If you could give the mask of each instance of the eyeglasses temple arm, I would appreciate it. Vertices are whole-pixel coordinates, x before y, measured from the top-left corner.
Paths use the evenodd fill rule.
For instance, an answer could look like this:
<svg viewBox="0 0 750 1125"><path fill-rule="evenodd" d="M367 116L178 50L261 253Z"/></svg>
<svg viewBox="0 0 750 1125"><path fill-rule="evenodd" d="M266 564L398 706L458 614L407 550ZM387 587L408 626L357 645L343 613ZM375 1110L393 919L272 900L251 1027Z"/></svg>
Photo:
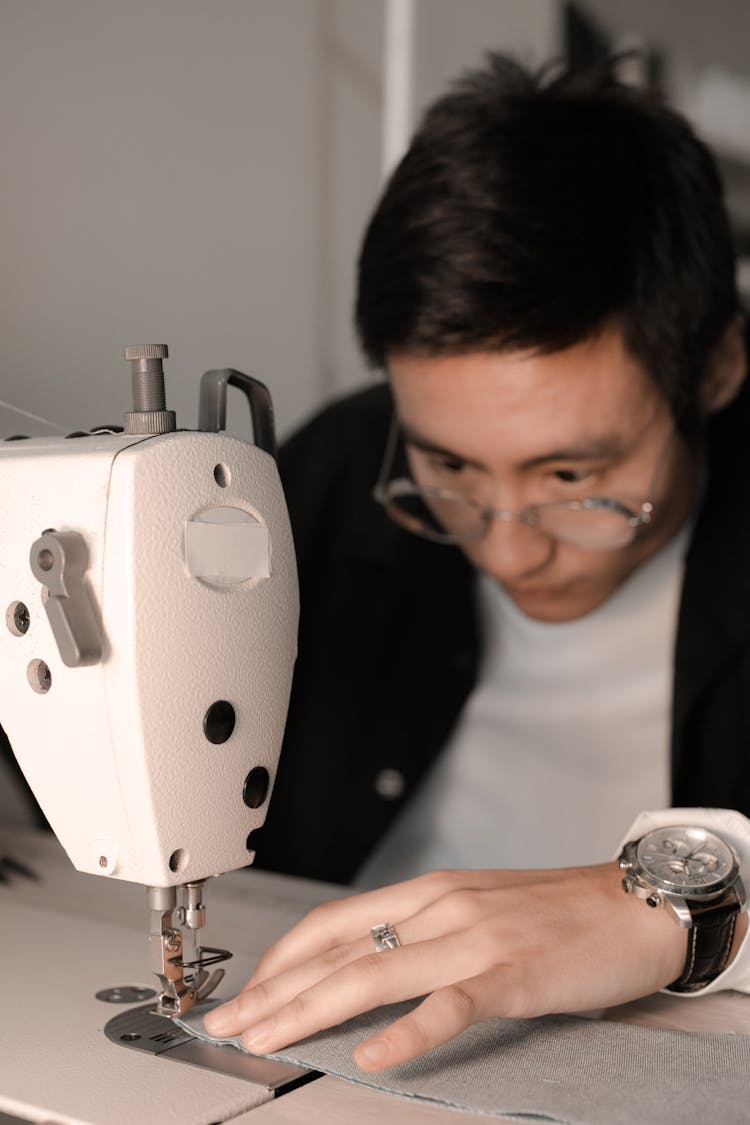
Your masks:
<svg viewBox="0 0 750 1125"><path fill-rule="evenodd" d="M387 499L386 485L393 461L398 441L400 425L395 409L394 409L391 416L384 454L376 483L373 489L373 497L377 502L382 503Z"/></svg>

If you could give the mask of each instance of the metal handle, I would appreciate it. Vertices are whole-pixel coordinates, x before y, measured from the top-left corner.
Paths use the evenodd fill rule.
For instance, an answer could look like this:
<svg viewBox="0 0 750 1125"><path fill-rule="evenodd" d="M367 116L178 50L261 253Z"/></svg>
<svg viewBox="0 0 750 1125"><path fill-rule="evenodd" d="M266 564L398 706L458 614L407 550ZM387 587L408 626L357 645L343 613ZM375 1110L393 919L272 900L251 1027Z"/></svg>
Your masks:
<svg viewBox="0 0 750 1125"><path fill-rule="evenodd" d="M232 385L241 390L248 400L252 422L254 442L261 449L276 457L276 443L272 401L268 388L260 381L234 369L218 369L208 371L201 377L198 428L203 431L218 432L226 428L226 410L227 386Z"/></svg>

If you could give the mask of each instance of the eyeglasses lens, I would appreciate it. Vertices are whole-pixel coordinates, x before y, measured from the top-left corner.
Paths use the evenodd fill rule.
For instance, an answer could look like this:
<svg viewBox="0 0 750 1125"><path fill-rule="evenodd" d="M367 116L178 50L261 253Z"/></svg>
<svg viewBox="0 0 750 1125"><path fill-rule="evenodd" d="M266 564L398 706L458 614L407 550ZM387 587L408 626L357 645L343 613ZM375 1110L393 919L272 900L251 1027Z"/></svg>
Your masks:
<svg viewBox="0 0 750 1125"><path fill-rule="evenodd" d="M484 535L492 525L492 517L485 514L477 507L458 495L404 489L388 498L387 509L391 518L412 532L437 541L452 543L475 540ZM604 506L581 506L570 503L541 505L516 518L551 538L587 550L615 550L625 546L632 541L636 529L623 511Z"/></svg>
<svg viewBox="0 0 750 1125"><path fill-rule="evenodd" d="M486 529L486 522L479 509L458 496L453 497L449 494L437 495L427 495L416 492L390 496L387 508L392 518L412 531L440 541L452 542L473 539L482 535Z"/></svg>
<svg viewBox="0 0 750 1125"><path fill-rule="evenodd" d="M537 517L536 526L542 532L559 541L568 543L585 550L615 550L630 544L636 529L625 514L607 507L590 507L549 504L536 509Z"/></svg>

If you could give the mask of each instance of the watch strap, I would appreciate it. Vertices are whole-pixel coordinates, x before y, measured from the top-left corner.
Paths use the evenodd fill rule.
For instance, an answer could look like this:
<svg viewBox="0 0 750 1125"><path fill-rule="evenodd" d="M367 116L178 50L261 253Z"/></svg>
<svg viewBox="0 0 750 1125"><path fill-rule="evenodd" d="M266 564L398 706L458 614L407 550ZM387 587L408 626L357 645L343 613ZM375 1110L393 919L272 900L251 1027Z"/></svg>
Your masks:
<svg viewBox="0 0 750 1125"><path fill-rule="evenodd" d="M735 888L730 888L718 902L698 903L692 901L688 903L694 923L688 931L688 942L685 965L681 976L667 987L669 991L684 993L698 991L715 979L726 967L732 947L737 919L741 906L740 898Z"/></svg>

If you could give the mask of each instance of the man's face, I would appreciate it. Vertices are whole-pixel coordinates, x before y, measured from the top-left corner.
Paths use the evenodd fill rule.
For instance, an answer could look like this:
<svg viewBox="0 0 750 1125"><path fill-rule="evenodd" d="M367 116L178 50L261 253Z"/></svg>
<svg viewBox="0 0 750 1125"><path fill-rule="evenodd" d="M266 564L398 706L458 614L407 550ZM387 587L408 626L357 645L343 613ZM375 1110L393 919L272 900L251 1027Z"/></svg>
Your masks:
<svg viewBox="0 0 750 1125"><path fill-rule="evenodd" d="M414 477L419 483L459 491L496 510L517 511L533 504L601 496L621 500L637 511L644 500L653 500L653 518L627 546L611 551L583 549L557 541L518 521L494 521L486 537L465 544L462 549L477 568L496 578L522 612L541 621L568 621L584 615L603 603L635 568L667 542L684 521L695 499L698 465L675 432L670 408L638 362L626 351L619 331L612 327L593 340L547 356L526 352L497 352L448 357L392 356L388 368Z"/></svg>

